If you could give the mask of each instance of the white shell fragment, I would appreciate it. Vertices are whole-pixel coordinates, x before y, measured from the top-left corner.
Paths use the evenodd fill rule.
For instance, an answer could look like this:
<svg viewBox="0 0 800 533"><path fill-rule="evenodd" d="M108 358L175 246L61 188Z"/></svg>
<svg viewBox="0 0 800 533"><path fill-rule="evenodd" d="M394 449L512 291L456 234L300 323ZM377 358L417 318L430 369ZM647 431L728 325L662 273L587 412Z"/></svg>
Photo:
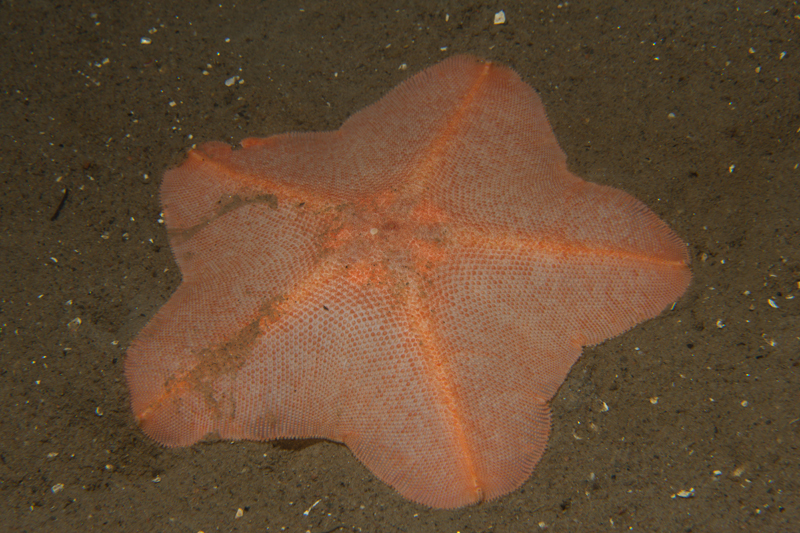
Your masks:
<svg viewBox="0 0 800 533"><path fill-rule="evenodd" d="M503 12L502 10L494 14L494 25L499 25L504 24L506 23L506 19L504 11Z"/></svg>
<svg viewBox="0 0 800 533"><path fill-rule="evenodd" d="M319 499L313 503L309 508L305 510L303 514L304 516L308 516L313 509L321 502L321 499Z"/></svg>
<svg viewBox="0 0 800 533"><path fill-rule="evenodd" d="M695 493L695 489L693 487L688 490L682 490L672 496L673 500L675 497L684 498L689 498L694 497Z"/></svg>
<svg viewBox="0 0 800 533"><path fill-rule="evenodd" d="M772 299L768 299L768 304L773 308L778 309L779 307L776 302Z"/></svg>

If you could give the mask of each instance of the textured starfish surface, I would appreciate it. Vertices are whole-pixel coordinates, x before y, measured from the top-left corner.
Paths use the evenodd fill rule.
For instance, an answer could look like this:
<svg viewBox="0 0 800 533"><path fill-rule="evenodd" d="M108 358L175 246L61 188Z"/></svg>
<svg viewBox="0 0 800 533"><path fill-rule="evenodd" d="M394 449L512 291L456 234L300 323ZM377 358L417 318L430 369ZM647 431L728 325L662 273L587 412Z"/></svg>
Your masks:
<svg viewBox="0 0 800 533"><path fill-rule="evenodd" d="M452 508L494 498L516 489L528 478L545 449L550 427L548 403L585 346L600 342L658 314L685 291L691 277L686 246L653 212L625 192L583 181L569 172L538 95L509 68L459 55L414 76L332 132L289 134L243 141L241 150L210 142L191 151L183 164L165 174L161 193L170 243L183 277L181 286L132 343L124 365L135 416L146 434L168 446L188 445L210 435L226 439L324 438L345 443L374 474L410 499L433 507Z"/></svg>

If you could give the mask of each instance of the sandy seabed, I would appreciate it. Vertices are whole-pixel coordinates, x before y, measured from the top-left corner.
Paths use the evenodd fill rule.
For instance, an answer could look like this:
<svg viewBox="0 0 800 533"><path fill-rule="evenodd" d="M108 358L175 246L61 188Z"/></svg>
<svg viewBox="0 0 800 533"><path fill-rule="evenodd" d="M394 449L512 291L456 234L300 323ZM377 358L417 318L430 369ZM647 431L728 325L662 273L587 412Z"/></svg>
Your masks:
<svg viewBox="0 0 800 533"><path fill-rule="evenodd" d="M800 174L800 8L757 2L739 4L571 2L402 2L362 3L180 2L87 3L6 1L1 11L3 49L0 136L1 314L0 349L0 523L7 531L461 531L790 531L800 528L800 203L797 192ZM368 472L343 446L320 441L208 443L167 450L144 436L133 420L122 370L126 346L181 282L159 218L158 186L164 170L178 163L193 143L337 128L348 116L373 102L410 75L459 52L506 63L539 92L572 171L583 178L623 189L645 202L690 245L695 280L682 299L663 315L584 353L552 402L553 428L546 454L524 487L496 501L454 511L434 511L406 501ZM505 11L506 24L492 24L498 10Z"/></svg>

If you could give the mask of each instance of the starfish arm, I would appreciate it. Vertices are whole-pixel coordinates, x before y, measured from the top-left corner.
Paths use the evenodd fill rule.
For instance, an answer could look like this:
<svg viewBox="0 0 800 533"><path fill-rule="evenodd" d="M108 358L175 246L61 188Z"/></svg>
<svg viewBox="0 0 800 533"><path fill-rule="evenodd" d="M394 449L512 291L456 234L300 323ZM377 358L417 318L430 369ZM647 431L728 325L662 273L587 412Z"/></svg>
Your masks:
<svg viewBox="0 0 800 533"><path fill-rule="evenodd" d="M479 249L463 249L434 274L428 294L432 314L430 330L447 375L447 382L458 415L453 427L465 436L462 448L469 457L473 475L487 500L517 489L528 478L545 449L550 427L548 403L581 353L582 346L599 342L655 315L680 296L688 282L689 273L683 264L639 263L613 256L551 254L537 249L499 249L488 247Z"/></svg>
<svg viewBox="0 0 800 533"><path fill-rule="evenodd" d="M278 314L281 300L319 265L319 250L313 238L321 222L288 206L252 198L238 200L234 208L191 213L174 213L168 221L173 252L183 277L181 286L132 343L125 360L125 373L130 389L134 414L148 434L167 445L191 444L214 430L209 420L195 417L210 394L209 384L215 374L228 375L240 367L258 334L261 320ZM213 191L220 182L228 179L227 175L206 176L201 172L184 174L180 168L167 175L163 188L165 205L173 205L175 194L201 194L197 181ZM177 180L183 187L174 187Z"/></svg>
<svg viewBox="0 0 800 533"><path fill-rule="evenodd" d="M279 438L319 437L342 442L378 477L409 499L435 507L458 507L479 501L484 497L465 460L459 437L453 433L453 414L441 400L441 385L416 332L412 317L398 312L396 300L383 288L340 277L331 277L309 287L309 292L297 298L280 320L269 325L253 348L253 356L225 392L236 407L219 432L222 437L267 440Z"/></svg>

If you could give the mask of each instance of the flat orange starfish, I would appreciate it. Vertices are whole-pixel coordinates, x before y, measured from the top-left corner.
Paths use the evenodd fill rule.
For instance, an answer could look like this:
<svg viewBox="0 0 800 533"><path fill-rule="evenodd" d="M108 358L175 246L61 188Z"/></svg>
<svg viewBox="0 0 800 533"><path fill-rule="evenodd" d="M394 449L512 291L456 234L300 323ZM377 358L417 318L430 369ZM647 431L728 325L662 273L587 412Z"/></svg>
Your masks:
<svg viewBox="0 0 800 533"><path fill-rule="evenodd" d="M545 448L550 426L548 404L585 345L599 343L658 313L682 294L691 280L686 246L646 206L620 190L585 182L569 172L537 94L509 69L461 55L440 63L406 81L375 104L349 118L338 131L245 139L239 151L217 142L192 150L183 164L164 175L162 199L171 246L184 278L179 289L133 342L124 363L135 415L147 435L168 446L188 445L212 433L224 439L324 438L344 443L376 475L409 499L434 507L452 508L495 498L519 487L529 477Z"/></svg>

